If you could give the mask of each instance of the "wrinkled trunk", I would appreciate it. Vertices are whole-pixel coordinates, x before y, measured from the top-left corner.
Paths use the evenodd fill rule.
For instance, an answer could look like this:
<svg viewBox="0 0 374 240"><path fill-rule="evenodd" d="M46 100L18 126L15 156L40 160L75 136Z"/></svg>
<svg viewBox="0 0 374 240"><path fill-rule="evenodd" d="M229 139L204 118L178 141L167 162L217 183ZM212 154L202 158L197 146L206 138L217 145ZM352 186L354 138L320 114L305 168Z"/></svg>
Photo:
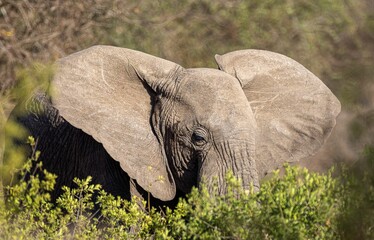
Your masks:
<svg viewBox="0 0 374 240"><path fill-rule="evenodd" d="M236 178L241 180L242 186L245 190L250 190L251 186L253 186L256 192L259 188L259 184L258 175L254 158L254 144L238 142L225 142L214 146L214 151L210 151L202 163L199 174L199 181L205 185L211 193L217 191L221 195L227 193L227 182L226 175L230 170Z"/></svg>

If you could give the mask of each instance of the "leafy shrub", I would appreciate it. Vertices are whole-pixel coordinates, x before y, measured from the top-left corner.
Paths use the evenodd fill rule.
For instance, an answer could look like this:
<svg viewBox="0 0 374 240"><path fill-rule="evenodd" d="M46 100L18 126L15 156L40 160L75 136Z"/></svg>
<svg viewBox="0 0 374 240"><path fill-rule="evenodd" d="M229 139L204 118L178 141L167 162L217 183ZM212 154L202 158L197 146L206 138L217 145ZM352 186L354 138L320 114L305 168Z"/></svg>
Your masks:
<svg viewBox="0 0 374 240"><path fill-rule="evenodd" d="M175 210L168 209L164 212L154 209L147 209L145 202L135 199L130 202L105 193L100 186L90 184L91 178L81 180L75 179L76 188L63 187L64 192L55 203L51 202L50 193L54 187L56 176L45 171L40 175L34 174L43 168L41 163L36 164L39 153L34 149L33 154L19 172L21 181L6 188L5 198L0 203L0 239L16 238L23 239L28 238L43 239L47 238L58 239L218 239L337 239L339 235L338 228L338 218L344 188L329 174L321 175L294 167L285 166L285 175L281 178L278 171L273 178L262 184L259 192L243 190L238 180L230 173L227 177L229 190L226 196L210 195L204 185L200 190L194 189L187 199L181 199ZM34 138L29 138L29 142L35 148Z"/></svg>
<svg viewBox="0 0 374 240"><path fill-rule="evenodd" d="M276 239L337 239L337 230L335 225L336 219L339 209L339 197L342 192L337 179L332 178L331 172L325 175L320 175L316 173L310 173L305 169L299 169L286 166L286 172L284 178L276 177L267 183L263 184L257 197L260 203L260 221L265 231Z"/></svg>
<svg viewBox="0 0 374 240"><path fill-rule="evenodd" d="M242 190L237 180L231 174L226 178L232 190L225 196L210 196L204 188L200 192L195 188L187 200L182 200L175 211L170 215L172 219L170 226L173 238L181 237L183 239L187 238L200 239L325 239L336 239L338 233L335 224L339 206L338 197L340 193L340 189L337 184L337 180L332 178L331 174L323 175L309 173L306 169L300 169L295 167L285 166L285 174L283 178L279 177L279 172L270 180L262 185L258 194L253 191L249 194ZM184 216L178 218L179 214Z"/></svg>

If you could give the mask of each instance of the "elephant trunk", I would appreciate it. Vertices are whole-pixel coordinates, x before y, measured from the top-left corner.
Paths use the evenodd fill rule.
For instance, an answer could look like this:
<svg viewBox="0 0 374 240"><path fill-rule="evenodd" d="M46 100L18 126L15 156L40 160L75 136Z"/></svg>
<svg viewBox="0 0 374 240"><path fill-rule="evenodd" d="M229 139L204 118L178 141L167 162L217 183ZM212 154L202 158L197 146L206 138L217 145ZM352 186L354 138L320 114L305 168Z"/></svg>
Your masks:
<svg viewBox="0 0 374 240"><path fill-rule="evenodd" d="M225 142L215 146L215 151L211 151L202 163L201 170L199 173L200 182L206 186L210 192L218 191L218 194L222 195L227 193L227 181L226 177L228 172L231 171L235 177L241 181L242 187L246 190L250 190L252 186L256 192L259 188L259 182L256 164L254 158L254 144L249 143Z"/></svg>

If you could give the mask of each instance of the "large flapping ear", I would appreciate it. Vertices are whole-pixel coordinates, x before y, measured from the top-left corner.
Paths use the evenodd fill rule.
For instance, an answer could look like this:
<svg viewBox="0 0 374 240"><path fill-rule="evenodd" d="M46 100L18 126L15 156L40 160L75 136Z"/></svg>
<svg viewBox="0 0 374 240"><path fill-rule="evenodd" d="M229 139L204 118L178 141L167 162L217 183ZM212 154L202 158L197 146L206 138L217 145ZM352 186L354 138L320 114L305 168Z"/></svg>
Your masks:
<svg viewBox="0 0 374 240"><path fill-rule="evenodd" d="M324 84L314 75L300 64L284 55L261 50L241 50L228 53L222 56L216 55L216 60L220 69L236 77L241 83L246 96L254 113L258 128L256 143L256 163L261 177L278 167L284 162L290 162L297 161L313 154L323 145L335 124L335 120L340 111L340 102Z"/></svg>
<svg viewBox="0 0 374 240"><path fill-rule="evenodd" d="M122 48L106 46L95 46L63 58L57 62L57 71L52 83L53 89L52 103L58 109L61 116L74 126L81 129L103 145L109 154L116 160L120 162L121 167L147 191L151 192L153 196L162 200L169 200L174 198L176 190L174 181L163 153L163 149L153 131L150 122L152 111L152 95L159 91L167 91L166 88L175 84L178 73L184 69L172 62L137 51Z"/></svg>

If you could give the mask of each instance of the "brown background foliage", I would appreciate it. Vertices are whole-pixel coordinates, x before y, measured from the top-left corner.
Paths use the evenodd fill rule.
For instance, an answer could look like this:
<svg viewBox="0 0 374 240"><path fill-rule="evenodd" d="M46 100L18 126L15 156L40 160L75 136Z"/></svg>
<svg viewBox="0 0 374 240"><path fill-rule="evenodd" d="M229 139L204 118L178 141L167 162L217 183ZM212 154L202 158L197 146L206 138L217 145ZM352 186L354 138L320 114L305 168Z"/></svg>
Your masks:
<svg viewBox="0 0 374 240"><path fill-rule="evenodd" d="M343 112L338 121L338 126L330 141L317 157L318 161L306 161L305 165L313 169L327 168L333 162L345 160L355 161L365 145L373 144L374 94L373 76L374 72L374 24L373 19L374 5L371 0L340 0L336 1L324 0L309 1L305 0L265 0L259 1L220 0L216 1L200 0L167 1L103 0L70 1L58 0L0 0L0 115L7 115L14 103L13 87L23 77L18 73L36 62L50 63L63 56L96 44L107 44L135 49L174 61L187 67L216 67L212 56L238 49L253 48L265 49L285 54L300 62L322 79L332 90L343 104Z"/></svg>

